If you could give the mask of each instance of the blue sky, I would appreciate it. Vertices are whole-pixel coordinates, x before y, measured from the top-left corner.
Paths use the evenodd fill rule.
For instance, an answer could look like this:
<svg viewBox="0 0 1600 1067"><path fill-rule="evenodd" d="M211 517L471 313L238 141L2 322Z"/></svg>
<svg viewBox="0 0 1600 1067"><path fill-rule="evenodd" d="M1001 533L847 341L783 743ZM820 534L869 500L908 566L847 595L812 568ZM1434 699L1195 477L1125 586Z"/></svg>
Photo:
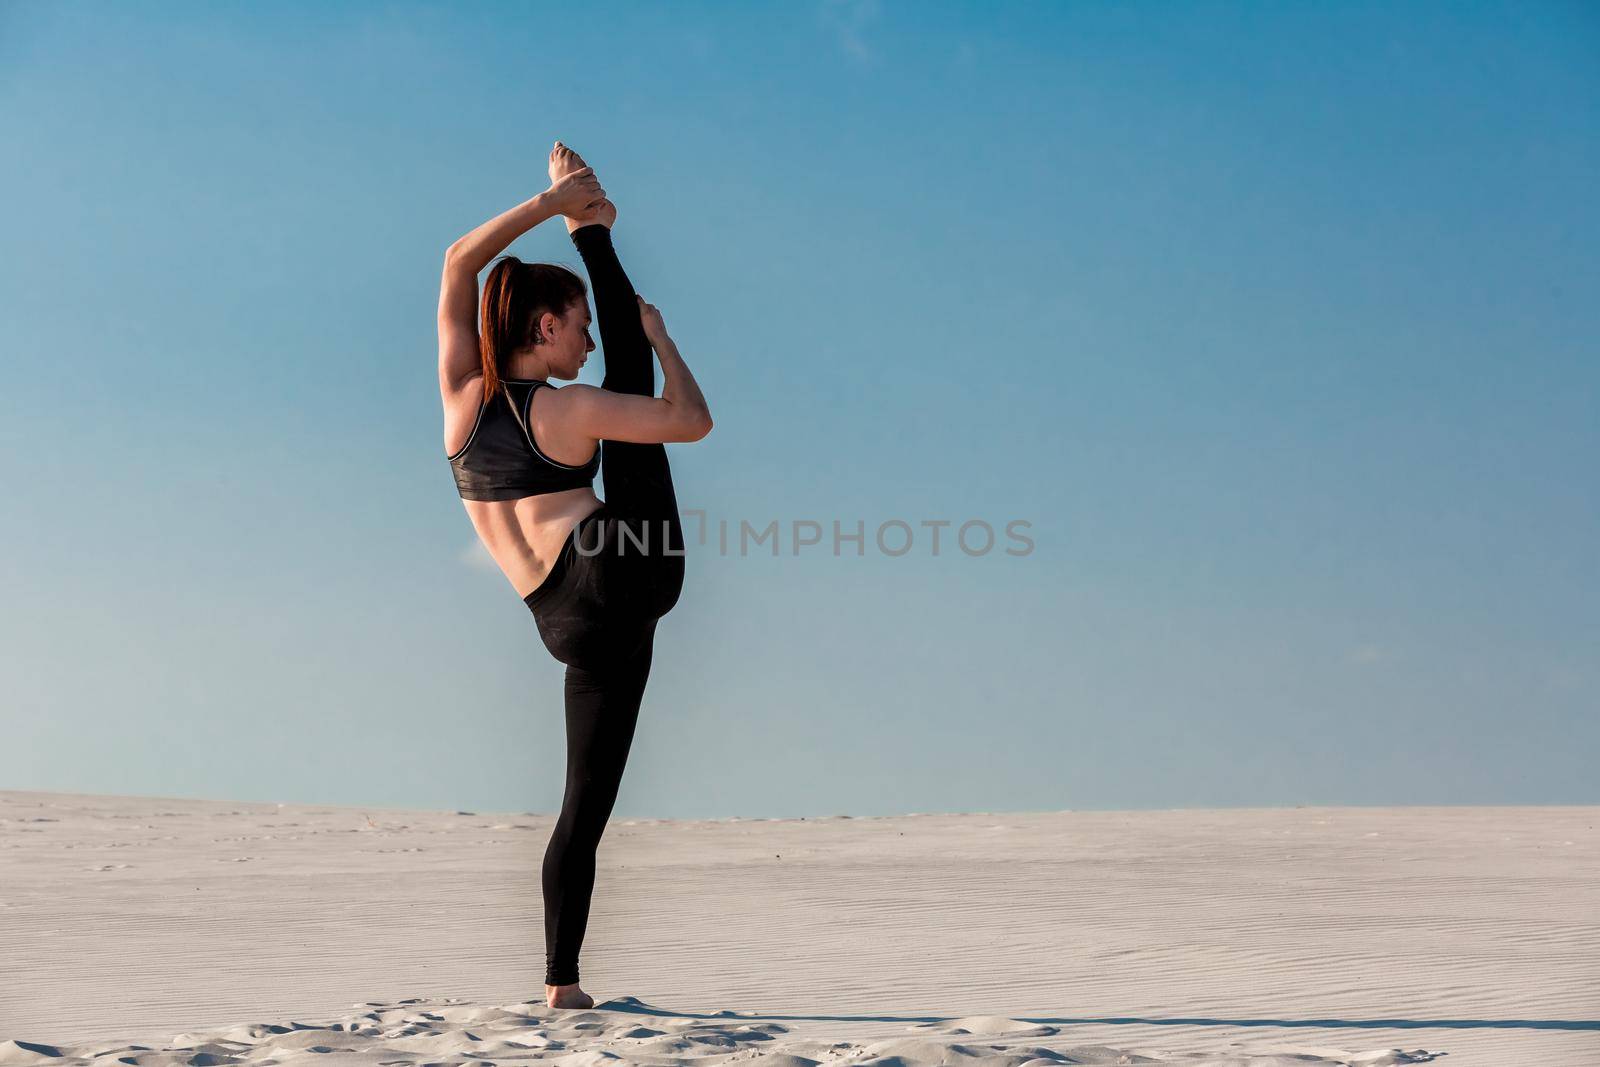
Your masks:
<svg viewBox="0 0 1600 1067"><path fill-rule="evenodd" d="M1600 17L1590 5L1352 4L234 5L127 4L0 7L0 133L4 137L6 388L0 390L3 788L554 812L562 789L561 673L505 579L483 566L443 458L434 323L440 260L450 241L543 188L548 145L558 137L588 154L620 209L616 242L640 292L662 308L717 417L705 442L670 447L682 504L716 521L865 523L866 554L739 555L691 545L687 590L658 632L655 665L617 812L662 817L1263 805L1600 802L1600 564L1600 368ZM1001 538L989 554L931 553L923 520L987 521ZM522 258L579 262L558 222L513 245ZM871 531L896 519L921 531L904 556L878 552ZM1005 555L1010 520L1029 522L1030 554Z"/></svg>

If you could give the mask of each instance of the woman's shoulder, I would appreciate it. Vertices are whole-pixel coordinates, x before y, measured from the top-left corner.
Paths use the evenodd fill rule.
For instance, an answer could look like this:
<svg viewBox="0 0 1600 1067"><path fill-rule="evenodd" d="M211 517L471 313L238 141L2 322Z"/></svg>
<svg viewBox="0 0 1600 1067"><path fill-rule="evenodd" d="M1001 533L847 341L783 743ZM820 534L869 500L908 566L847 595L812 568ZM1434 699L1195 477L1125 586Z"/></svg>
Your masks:
<svg viewBox="0 0 1600 1067"><path fill-rule="evenodd" d="M584 431L582 409L592 395L606 392L593 386L577 383L555 386L547 381L530 386L527 420L532 437L544 442L543 452L561 463L573 466L588 464L599 460L596 440Z"/></svg>
<svg viewBox="0 0 1600 1067"><path fill-rule="evenodd" d="M551 411L569 411L586 403L590 403L598 395L607 392L601 388L583 383L573 382L558 386L547 381L539 381L531 386L530 403L537 402L541 408Z"/></svg>

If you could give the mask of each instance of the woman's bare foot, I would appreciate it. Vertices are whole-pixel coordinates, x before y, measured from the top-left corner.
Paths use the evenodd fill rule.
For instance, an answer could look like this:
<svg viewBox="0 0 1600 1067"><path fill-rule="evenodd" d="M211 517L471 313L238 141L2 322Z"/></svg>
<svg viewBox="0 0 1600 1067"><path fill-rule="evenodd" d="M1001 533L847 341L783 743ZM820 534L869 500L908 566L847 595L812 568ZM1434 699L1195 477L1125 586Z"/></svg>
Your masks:
<svg viewBox="0 0 1600 1067"><path fill-rule="evenodd" d="M549 157L549 176L553 182L570 173L582 169L588 165L578 153L557 140ZM610 228L614 225L617 210L608 198L595 205L595 209L579 216L567 216L565 220L569 233L583 226L598 223Z"/></svg>
<svg viewBox="0 0 1600 1067"><path fill-rule="evenodd" d="M547 1005L552 1008L565 1008L587 1009L595 1006L592 997L582 991L578 983L566 985L554 986L546 984Z"/></svg>
<svg viewBox="0 0 1600 1067"><path fill-rule="evenodd" d="M613 227L617 216L616 208L608 197L599 202L595 209L579 217L568 217L566 221L569 233L581 227L598 223L609 229Z"/></svg>

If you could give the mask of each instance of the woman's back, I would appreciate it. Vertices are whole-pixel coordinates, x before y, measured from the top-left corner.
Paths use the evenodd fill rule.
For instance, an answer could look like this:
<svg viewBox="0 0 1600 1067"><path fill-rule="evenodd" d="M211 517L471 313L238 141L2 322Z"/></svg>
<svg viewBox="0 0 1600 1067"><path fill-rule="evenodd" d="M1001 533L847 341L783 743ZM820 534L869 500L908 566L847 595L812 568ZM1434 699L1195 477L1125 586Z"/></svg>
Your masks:
<svg viewBox="0 0 1600 1067"><path fill-rule="evenodd" d="M521 597L543 582L573 527L602 504L592 486L601 459L597 442L589 441L590 457L582 463L565 463L558 455L576 459L572 453L585 445L566 442L553 432L558 420L536 416L534 398L542 392L555 393L555 388L542 379L506 379L486 403L483 399L483 378L479 376L464 385L454 403L446 407L446 445L462 442L448 457L462 502L485 548Z"/></svg>

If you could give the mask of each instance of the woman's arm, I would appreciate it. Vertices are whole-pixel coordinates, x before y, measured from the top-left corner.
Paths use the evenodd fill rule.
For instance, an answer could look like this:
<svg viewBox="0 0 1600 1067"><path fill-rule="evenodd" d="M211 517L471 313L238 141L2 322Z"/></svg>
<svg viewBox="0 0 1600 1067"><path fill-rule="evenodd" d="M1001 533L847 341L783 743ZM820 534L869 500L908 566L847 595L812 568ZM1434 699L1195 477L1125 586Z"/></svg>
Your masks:
<svg viewBox="0 0 1600 1067"><path fill-rule="evenodd" d="M648 444L699 441L711 431L712 424L709 414L688 409L662 398L620 393L580 383L572 383L555 390L548 390L554 416L563 427L571 427L587 441L607 440Z"/></svg>
<svg viewBox="0 0 1600 1067"><path fill-rule="evenodd" d="M659 309L638 297L642 325L662 367L664 380L661 399L679 410L691 429L699 431L692 440L698 440L710 432L712 422L708 405L692 373L683 359L675 343L667 333Z"/></svg>
<svg viewBox="0 0 1600 1067"><path fill-rule="evenodd" d="M704 398L666 331L659 310L637 295L615 252L610 227L615 218L615 207L605 200L595 215L583 217L570 234L588 270L606 366L601 388L571 385L556 391L554 401L562 427L587 439L643 443L700 441L711 429L711 420ZM655 397L654 368L658 355L666 378L661 397Z"/></svg>
<svg viewBox="0 0 1600 1067"><path fill-rule="evenodd" d="M561 213L550 204L548 189L478 226L455 241L447 250L446 261L453 264L460 270L475 275L480 272L515 239L545 221Z"/></svg>
<svg viewBox="0 0 1600 1067"><path fill-rule="evenodd" d="M585 167L556 179L547 190L475 228L452 244L447 252L447 262L454 259L474 275L481 271L514 240L540 223L558 215L580 215L604 198L604 192L591 168Z"/></svg>
<svg viewBox="0 0 1600 1067"><path fill-rule="evenodd" d="M587 439L645 443L691 442L703 439L713 427L710 411L695 379L671 338L667 335L658 310L637 297L644 327L663 369L664 382L661 397L643 396L575 383L550 391L552 404L560 409L556 417Z"/></svg>
<svg viewBox="0 0 1600 1067"><path fill-rule="evenodd" d="M441 388L449 392L481 368L477 328L478 274L518 237L548 219L565 214L580 214L605 195L591 168L584 168L555 181L550 188L479 226L453 243L446 252L441 285L438 318L440 345L439 367Z"/></svg>

